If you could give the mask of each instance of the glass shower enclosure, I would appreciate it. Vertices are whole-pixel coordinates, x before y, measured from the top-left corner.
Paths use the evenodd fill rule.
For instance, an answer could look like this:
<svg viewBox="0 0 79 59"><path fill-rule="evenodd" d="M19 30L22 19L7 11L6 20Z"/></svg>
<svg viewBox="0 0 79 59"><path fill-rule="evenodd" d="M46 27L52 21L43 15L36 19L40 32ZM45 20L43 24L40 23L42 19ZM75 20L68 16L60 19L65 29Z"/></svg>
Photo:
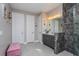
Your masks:
<svg viewBox="0 0 79 59"><path fill-rule="evenodd" d="M78 3L72 4L68 3L70 4L63 4L63 19L65 19L61 21L65 21L63 23L64 25L63 26L65 35L64 35L66 42L65 46L65 50L66 50L74 54L75 55L79 56L79 4Z"/></svg>
<svg viewBox="0 0 79 59"><path fill-rule="evenodd" d="M73 36L73 42L74 54L79 56L79 4L75 4L73 7L73 29L74 27Z"/></svg>

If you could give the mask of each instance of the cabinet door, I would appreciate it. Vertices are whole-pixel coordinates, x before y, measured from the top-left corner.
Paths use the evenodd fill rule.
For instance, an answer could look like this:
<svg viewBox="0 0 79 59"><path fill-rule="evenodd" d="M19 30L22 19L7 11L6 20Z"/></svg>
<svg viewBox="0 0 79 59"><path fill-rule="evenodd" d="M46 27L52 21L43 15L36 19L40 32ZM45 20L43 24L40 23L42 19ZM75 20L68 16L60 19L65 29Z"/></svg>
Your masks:
<svg viewBox="0 0 79 59"><path fill-rule="evenodd" d="M12 42L16 42L23 43L24 41L24 14L17 13L13 12L12 15Z"/></svg>
<svg viewBox="0 0 79 59"><path fill-rule="evenodd" d="M26 15L26 41L29 42L34 42L35 30L35 16L31 15Z"/></svg>

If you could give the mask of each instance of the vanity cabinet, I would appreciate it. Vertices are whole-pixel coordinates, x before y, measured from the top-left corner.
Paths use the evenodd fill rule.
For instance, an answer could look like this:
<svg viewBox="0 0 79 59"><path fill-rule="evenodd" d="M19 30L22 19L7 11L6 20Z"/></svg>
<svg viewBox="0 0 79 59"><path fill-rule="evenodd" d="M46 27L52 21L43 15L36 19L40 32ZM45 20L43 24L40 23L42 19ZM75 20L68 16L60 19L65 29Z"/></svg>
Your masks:
<svg viewBox="0 0 79 59"><path fill-rule="evenodd" d="M45 34L43 34L43 44L44 44L49 47L53 49L55 54L57 54L61 52L65 49L65 44L64 46L65 42L64 37L64 33L57 33L53 35Z"/></svg>
<svg viewBox="0 0 79 59"><path fill-rule="evenodd" d="M43 34L43 44L47 45L47 46L52 48L53 50L54 48L54 46L55 42L54 44L55 37L53 35Z"/></svg>

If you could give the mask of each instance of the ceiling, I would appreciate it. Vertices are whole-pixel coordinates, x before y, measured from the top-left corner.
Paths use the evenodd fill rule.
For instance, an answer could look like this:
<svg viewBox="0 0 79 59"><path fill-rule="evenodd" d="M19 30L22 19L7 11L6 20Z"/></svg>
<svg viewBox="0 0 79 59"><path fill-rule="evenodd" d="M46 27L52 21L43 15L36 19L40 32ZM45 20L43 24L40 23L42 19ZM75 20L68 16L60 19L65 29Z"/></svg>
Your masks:
<svg viewBox="0 0 79 59"><path fill-rule="evenodd" d="M11 3L10 5L12 9L22 10L25 11L38 14L38 13L43 12L48 12L60 5L62 4L60 3Z"/></svg>

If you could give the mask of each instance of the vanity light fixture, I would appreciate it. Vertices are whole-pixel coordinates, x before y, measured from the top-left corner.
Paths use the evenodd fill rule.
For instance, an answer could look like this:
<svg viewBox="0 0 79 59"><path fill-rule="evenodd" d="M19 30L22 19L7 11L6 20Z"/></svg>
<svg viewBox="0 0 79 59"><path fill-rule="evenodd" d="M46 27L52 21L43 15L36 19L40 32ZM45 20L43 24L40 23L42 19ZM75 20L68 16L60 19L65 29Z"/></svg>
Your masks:
<svg viewBox="0 0 79 59"><path fill-rule="evenodd" d="M61 17L63 15L60 14L56 14L58 15L50 16L48 17L48 21L49 20Z"/></svg>

